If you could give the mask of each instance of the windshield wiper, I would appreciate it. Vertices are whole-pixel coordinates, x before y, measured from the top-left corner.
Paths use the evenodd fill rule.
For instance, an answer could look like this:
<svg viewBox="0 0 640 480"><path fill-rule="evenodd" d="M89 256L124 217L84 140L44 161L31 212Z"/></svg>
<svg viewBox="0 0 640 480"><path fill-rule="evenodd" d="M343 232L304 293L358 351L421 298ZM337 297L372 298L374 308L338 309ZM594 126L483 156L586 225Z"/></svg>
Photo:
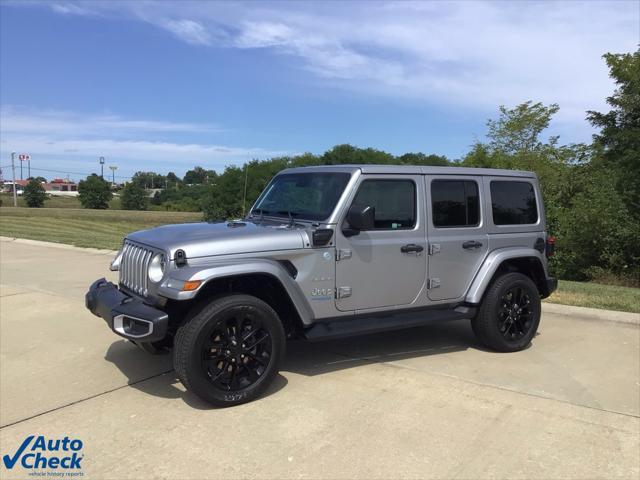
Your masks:
<svg viewBox="0 0 640 480"><path fill-rule="evenodd" d="M250 215L253 216L257 213L257 214L261 215L259 217L259 221L263 221L263 217L266 213L268 215L270 212L267 210L260 208L255 208L251 210Z"/></svg>
<svg viewBox="0 0 640 480"><path fill-rule="evenodd" d="M294 216L298 216L300 214L296 212L292 212L288 210L282 210L280 211L275 212L280 215L287 215L289 219L289 226L291 227L295 225Z"/></svg>

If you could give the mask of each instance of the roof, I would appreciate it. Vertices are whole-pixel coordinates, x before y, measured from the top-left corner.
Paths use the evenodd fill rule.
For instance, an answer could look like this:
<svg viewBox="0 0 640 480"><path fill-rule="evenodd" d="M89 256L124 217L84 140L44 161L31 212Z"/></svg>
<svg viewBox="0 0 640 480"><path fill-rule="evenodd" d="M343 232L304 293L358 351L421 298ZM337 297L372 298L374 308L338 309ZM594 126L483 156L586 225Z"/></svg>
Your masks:
<svg viewBox="0 0 640 480"><path fill-rule="evenodd" d="M365 174L391 174L422 175L457 175L480 176L500 176L521 177L536 178L535 172L503 169L456 167L424 166L394 165L360 164L358 165L328 165L308 167L298 167L286 169L279 173L298 173L329 172L341 172L352 173L358 170Z"/></svg>

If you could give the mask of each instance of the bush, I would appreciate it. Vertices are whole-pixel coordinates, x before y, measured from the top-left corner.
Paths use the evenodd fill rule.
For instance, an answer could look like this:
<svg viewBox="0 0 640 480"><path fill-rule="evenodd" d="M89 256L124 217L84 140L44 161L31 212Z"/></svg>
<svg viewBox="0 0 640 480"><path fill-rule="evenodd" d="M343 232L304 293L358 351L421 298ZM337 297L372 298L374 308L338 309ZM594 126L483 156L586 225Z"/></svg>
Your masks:
<svg viewBox="0 0 640 480"><path fill-rule="evenodd" d="M24 193L24 198L26 203L29 208L43 208L46 197L46 193L44 188L42 185L40 180L36 179L31 179L25 188Z"/></svg>
<svg viewBox="0 0 640 480"><path fill-rule="evenodd" d="M95 174L91 174L86 180L80 181L78 188L79 195L78 196L81 203L84 208L95 209L107 209L112 198L112 194L109 183L99 176Z"/></svg>
<svg viewBox="0 0 640 480"><path fill-rule="evenodd" d="M145 190L138 184L130 181L122 190L120 194L121 198L121 208L125 210L147 210L148 206L148 198Z"/></svg>

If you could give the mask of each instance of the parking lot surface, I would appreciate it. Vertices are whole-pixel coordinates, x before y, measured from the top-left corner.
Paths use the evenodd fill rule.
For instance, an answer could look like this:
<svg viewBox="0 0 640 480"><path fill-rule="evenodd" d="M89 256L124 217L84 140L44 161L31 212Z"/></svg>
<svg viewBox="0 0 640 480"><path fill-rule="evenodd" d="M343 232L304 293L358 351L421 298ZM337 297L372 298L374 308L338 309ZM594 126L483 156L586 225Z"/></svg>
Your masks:
<svg viewBox="0 0 640 480"><path fill-rule="evenodd" d="M116 279L107 267L112 257L98 253L1 241L0 250L0 453L13 455L27 435L79 438L83 443L82 471L85 478L472 478L639 478L640 466L640 329L636 326L544 312L539 333L530 349L510 355L483 350L474 338L467 321L314 344L290 343L284 368L267 394L256 402L229 409L213 409L185 391L173 375L170 356L150 356L109 331L103 321L84 309L83 296L90 283L101 276ZM10 470L1 465L1 478L27 478L29 471L17 466Z"/></svg>

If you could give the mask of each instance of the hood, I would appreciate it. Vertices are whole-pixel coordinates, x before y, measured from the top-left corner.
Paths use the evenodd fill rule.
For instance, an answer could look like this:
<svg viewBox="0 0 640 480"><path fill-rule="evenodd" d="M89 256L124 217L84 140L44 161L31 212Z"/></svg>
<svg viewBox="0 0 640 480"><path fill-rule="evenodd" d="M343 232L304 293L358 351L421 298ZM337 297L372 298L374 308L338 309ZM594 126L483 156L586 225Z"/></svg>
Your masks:
<svg viewBox="0 0 640 480"><path fill-rule="evenodd" d="M135 232L127 236L128 240L165 250L173 259L177 249L183 250L188 258L280 250L299 249L304 247L303 229L276 225L251 223L247 221L240 223L192 223L167 225Z"/></svg>

